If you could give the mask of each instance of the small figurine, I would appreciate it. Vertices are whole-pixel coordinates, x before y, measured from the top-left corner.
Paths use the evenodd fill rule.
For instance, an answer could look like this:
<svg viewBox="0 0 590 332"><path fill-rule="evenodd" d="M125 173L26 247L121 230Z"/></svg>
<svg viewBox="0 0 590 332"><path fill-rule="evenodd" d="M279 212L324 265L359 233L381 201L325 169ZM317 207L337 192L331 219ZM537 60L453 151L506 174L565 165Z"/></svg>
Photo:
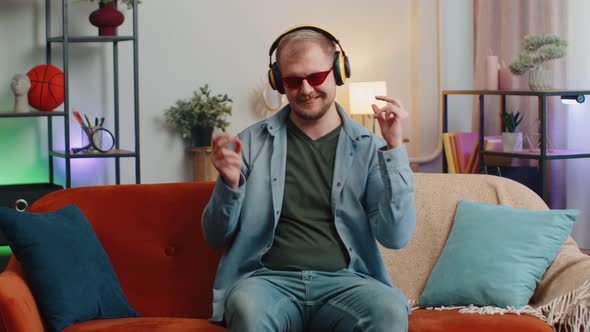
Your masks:
<svg viewBox="0 0 590 332"><path fill-rule="evenodd" d="M15 97L15 102L14 111L22 113L25 112L29 112L30 110L28 106L28 92L31 86L31 82L27 75L21 74L15 74L12 79L11 86L13 93Z"/></svg>

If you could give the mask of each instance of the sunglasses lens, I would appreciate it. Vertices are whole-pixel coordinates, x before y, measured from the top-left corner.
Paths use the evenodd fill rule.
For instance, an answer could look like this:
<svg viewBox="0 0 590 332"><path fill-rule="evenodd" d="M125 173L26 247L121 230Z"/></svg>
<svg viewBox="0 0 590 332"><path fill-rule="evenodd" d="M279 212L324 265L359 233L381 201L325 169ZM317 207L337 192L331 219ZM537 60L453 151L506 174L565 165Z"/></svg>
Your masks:
<svg viewBox="0 0 590 332"><path fill-rule="evenodd" d="M304 78L296 77L285 77L287 78L282 78L282 81L285 86L289 88L297 88L301 87Z"/></svg>
<svg viewBox="0 0 590 332"><path fill-rule="evenodd" d="M322 72L314 73L308 76L306 79L310 85L315 86L322 84L326 79L330 71L326 71L328 72Z"/></svg>
<svg viewBox="0 0 590 332"><path fill-rule="evenodd" d="M308 80L306 81L312 86L317 86L322 84L333 69L330 69L329 71L313 73L304 78L298 77L282 77L281 80L287 88L296 89L300 88L304 80Z"/></svg>

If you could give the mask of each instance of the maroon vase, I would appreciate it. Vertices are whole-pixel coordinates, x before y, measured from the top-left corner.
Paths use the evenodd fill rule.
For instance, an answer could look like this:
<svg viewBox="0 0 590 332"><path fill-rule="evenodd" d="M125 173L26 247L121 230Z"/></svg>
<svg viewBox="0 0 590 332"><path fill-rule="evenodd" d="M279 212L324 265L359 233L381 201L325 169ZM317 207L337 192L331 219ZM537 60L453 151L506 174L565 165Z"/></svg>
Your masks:
<svg viewBox="0 0 590 332"><path fill-rule="evenodd" d="M104 3L99 1L99 8L90 14L89 19L91 24L98 27L99 31L99 36L117 36L117 27L121 25L124 21L124 15L119 11L115 7L114 1Z"/></svg>

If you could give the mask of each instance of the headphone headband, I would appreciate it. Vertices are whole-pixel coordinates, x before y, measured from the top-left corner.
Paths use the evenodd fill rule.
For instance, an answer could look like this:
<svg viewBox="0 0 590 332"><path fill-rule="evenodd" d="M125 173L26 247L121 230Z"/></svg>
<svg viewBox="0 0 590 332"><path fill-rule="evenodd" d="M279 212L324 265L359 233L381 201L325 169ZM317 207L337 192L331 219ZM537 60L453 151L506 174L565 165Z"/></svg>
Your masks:
<svg viewBox="0 0 590 332"><path fill-rule="evenodd" d="M316 26L310 25L302 25L291 28L284 32L280 35L276 39L271 46L269 52L269 57L272 57L272 53L277 49L278 45L282 39L289 33L301 30L312 30L320 33L332 41L337 44L344 56L345 55L340 44L338 39L332 34L326 30L322 28Z"/></svg>

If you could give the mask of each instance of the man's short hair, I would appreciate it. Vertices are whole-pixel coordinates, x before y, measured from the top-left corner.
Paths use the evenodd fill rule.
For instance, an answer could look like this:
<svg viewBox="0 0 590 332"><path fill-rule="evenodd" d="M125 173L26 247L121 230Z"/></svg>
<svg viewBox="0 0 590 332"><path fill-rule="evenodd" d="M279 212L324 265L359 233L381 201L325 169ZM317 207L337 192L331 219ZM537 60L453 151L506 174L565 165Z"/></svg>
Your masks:
<svg viewBox="0 0 590 332"><path fill-rule="evenodd" d="M321 33L313 30L307 29L303 29L294 31L282 37L277 47L276 56L277 65L278 65L280 69L280 59L283 49L287 43L291 42L310 41L314 41L318 43L321 47L325 54L332 56L336 51L336 44L330 39ZM291 55L296 55L302 51L297 49L292 49L290 56Z"/></svg>

